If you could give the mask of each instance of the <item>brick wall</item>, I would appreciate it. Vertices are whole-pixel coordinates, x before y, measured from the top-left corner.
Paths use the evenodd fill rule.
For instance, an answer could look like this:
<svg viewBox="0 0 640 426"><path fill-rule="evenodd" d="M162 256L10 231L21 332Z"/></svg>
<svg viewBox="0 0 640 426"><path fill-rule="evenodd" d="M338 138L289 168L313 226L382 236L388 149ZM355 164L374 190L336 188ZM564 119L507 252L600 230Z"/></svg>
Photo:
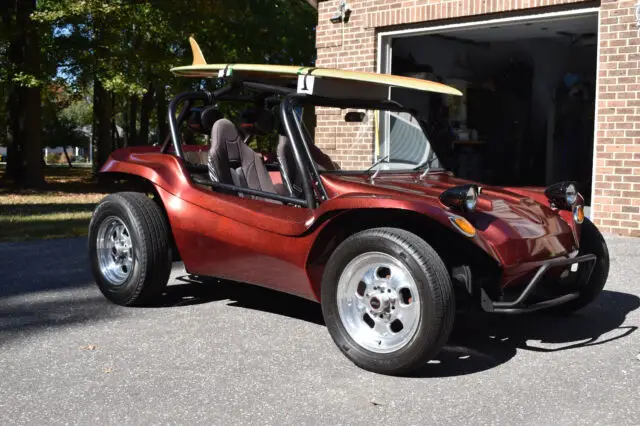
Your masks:
<svg viewBox="0 0 640 426"><path fill-rule="evenodd" d="M600 51L600 66L598 82L598 110L595 165L595 195L592 208L596 224L604 231L627 235L640 236L640 95L640 32L636 25L635 10L636 1L619 1L603 0L601 4L599 37Z"/></svg>
<svg viewBox="0 0 640 426"><path fill-rule="evenodd" d="M600 19L600 52L599 67L597 136L595 142L595 196L592 203L592 215L597 225L604 231L627 235L640 236L640 98L637 94L640 90L640 33L635 24L635 0L602 0ZM353 14L347 24L332 24L329 20L337 9L339 0L320 0L317 34L318 66L368 71L376 71L377 32L392 26L450 19L465 17L539 8L536 12L544 12L544 7L583 2L576 0L347 0ZM349 161L340 150L344 142L336 134L336 126L318 116L318 144L331 155L338 155L337 161Z"/></svg>
<svg viewBox="0 0 640 426"><path fill-rule="evenodd" d="M343 117L348 110L342 110L338 108L316 107L317 121L323 124L316 128L315 139L321 150L329 155L333 161L337 162L343 170L360 170L368 168L372 163L372 153L374 137L373 127L362 123L346 123ZM373 113L369 111L367 119L368 124L374 122Z"/></svg>
<svg viewBox="0 0 640 426"><path fill-rule="evenodd" d="M352 12L351 18L347 24L334 24L329 21L338 8L339 0L320 0L318 11L319 23L317 29L316 42L318 53L317 66L342 68L364 71L374 71L376 63L376 30L390 26L505 12L555 5L584 2L584 0L383 0L347 0Z"/></svg>
<svg viewBox="0 0 640 426"><path fill-rule="evenodd" d="M329 21L335 12L339 2L333 1L320 2L318 8L319 24L317 29L316 42L318 54L316 65L323 67L336 68L364 71L374 71L376 60L376 41L375 28L370 27L367 22L367 13L355 13L356 8L361 8L365 2L348 2L353 11L349 22L344 24L333 24ZM342 112L334 108L329 109L317 108L316 144L344 169L348 170L366 168L371 164L373 144L373 138L368 139L372 142L363 153L359 153L357 158L348 152L349 142L348 135L340 133L340 128L344 122ZM373 0L366 3L375 3Z"/></svg>

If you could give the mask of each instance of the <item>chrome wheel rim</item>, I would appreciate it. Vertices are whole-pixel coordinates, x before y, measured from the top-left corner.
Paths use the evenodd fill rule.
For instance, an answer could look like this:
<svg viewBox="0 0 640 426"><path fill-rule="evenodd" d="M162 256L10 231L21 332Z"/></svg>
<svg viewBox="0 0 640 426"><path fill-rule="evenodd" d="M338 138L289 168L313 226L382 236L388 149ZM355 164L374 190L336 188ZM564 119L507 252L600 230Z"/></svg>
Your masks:
<svg viewBox="0 0 640 426"><path fill-rule="evenodd" d="M114 216L110 216L103 221L98 230L97 237L97 254L99 266L103 277L113 285L119 286L123 284L130 276L133 270L134 263L133 246L130 232L122 220Z"/></svg>
<svg viewBox="0 0 640 426"><path fill-rule="evenodd" d="M340 277L337 288L337 302L340 319L348 334L360 346L375 353L390 353L405 347L415 336L420 321L421 311L421 302L416 283L406 266L393 256L379 252L369 252L357 256L347 264Z"/></svg>

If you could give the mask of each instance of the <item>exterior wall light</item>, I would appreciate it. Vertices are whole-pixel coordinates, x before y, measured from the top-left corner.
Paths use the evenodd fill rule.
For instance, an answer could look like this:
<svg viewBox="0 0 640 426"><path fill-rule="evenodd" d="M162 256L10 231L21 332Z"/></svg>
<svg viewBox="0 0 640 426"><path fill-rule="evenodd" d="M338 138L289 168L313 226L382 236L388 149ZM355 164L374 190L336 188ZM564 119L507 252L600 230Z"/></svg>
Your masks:
<svg viewBox="0 0 640 426"><path fill-rule="evenodd" d="M351 14L351 10L349 6L345 0L341 0L339 4L338 9L334 15L330 18L330 22L335 23L333 24L340 23L347 23L349 20Z"/></svg>

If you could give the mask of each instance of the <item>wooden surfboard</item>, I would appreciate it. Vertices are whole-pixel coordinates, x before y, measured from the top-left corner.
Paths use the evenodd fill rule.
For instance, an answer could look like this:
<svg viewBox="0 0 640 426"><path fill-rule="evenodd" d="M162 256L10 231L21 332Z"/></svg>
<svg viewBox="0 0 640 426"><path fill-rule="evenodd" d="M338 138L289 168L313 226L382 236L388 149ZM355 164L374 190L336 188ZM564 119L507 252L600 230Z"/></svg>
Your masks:
<svg viewBox="0 0 640 426"><path fill-rule="evenodd" d="M461 96L462 94L458 89L436 82L408 77L385 74L313 67L303 67L287 65L252 64L207 64L199 47L194 39L190 38L194 61L192 65L172 68L171 70L176 76L206 78L222 78L231 77L235 74L240 74L246 78L280 78L290 80L294 83L301 76L312 76L320 79L350 81L378 86L394 87L410 89L421 91Z"/></svg>

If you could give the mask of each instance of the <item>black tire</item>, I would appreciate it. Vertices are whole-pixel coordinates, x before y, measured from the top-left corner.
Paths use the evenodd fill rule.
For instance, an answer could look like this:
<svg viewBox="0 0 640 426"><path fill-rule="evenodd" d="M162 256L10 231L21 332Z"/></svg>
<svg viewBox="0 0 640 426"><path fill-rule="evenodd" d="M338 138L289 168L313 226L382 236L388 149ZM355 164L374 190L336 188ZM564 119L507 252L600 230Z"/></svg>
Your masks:
<svg viewBox="0 0 640 426"><path fill-rule="evenodd" d="M448 339L453 326L455 315L455 297L450 277L443 262L433 248L415 234L397 228L374 228L357 233L348 238L339 245L328 260L323 276L321 292L322 309L325 322L332 338L341 351L353 362L361 368L378 373L392 375L404 375L420 367L437 355ZM402 263L411 274L417 286L421 302L417 331L408 343L393 352L379 353L371 351L356 343L349 334L340 317L337 299L338 282L343 271L350 261L357 256L369 252L381 252L391 256Z"/></svg>
<svg viewBox="0 0 640 426"><path fill-rule="evenodd" d="M163 212L156 202L144 194L135 192L122 192L109 195L103 199L95 209L89 226L88 247L92 271L97 284L104 296L114 303L126 306L151 304L159 297L166 287L172 266L171 255L170 230ZM115 285L103 273L100 267L97 250L98 232L103 221L111 217L116 217L124 223L129 231L133 249L133 267L129 275L123 283Z"/></svg>
<svg viewBox="0 0 640 426"><path fill-rule="evenodd" d="M592 254L596 255L597 259L590 277L588 281L579 282L577 286L580 293L579 297L561 305L551 308L552 312L560 314L570 314L583 308L595 300L605 286L608 277L609 269L609 252L605 241L601 233L593 223L586 217L582 225L580 243L579 255Z"/></svg>

